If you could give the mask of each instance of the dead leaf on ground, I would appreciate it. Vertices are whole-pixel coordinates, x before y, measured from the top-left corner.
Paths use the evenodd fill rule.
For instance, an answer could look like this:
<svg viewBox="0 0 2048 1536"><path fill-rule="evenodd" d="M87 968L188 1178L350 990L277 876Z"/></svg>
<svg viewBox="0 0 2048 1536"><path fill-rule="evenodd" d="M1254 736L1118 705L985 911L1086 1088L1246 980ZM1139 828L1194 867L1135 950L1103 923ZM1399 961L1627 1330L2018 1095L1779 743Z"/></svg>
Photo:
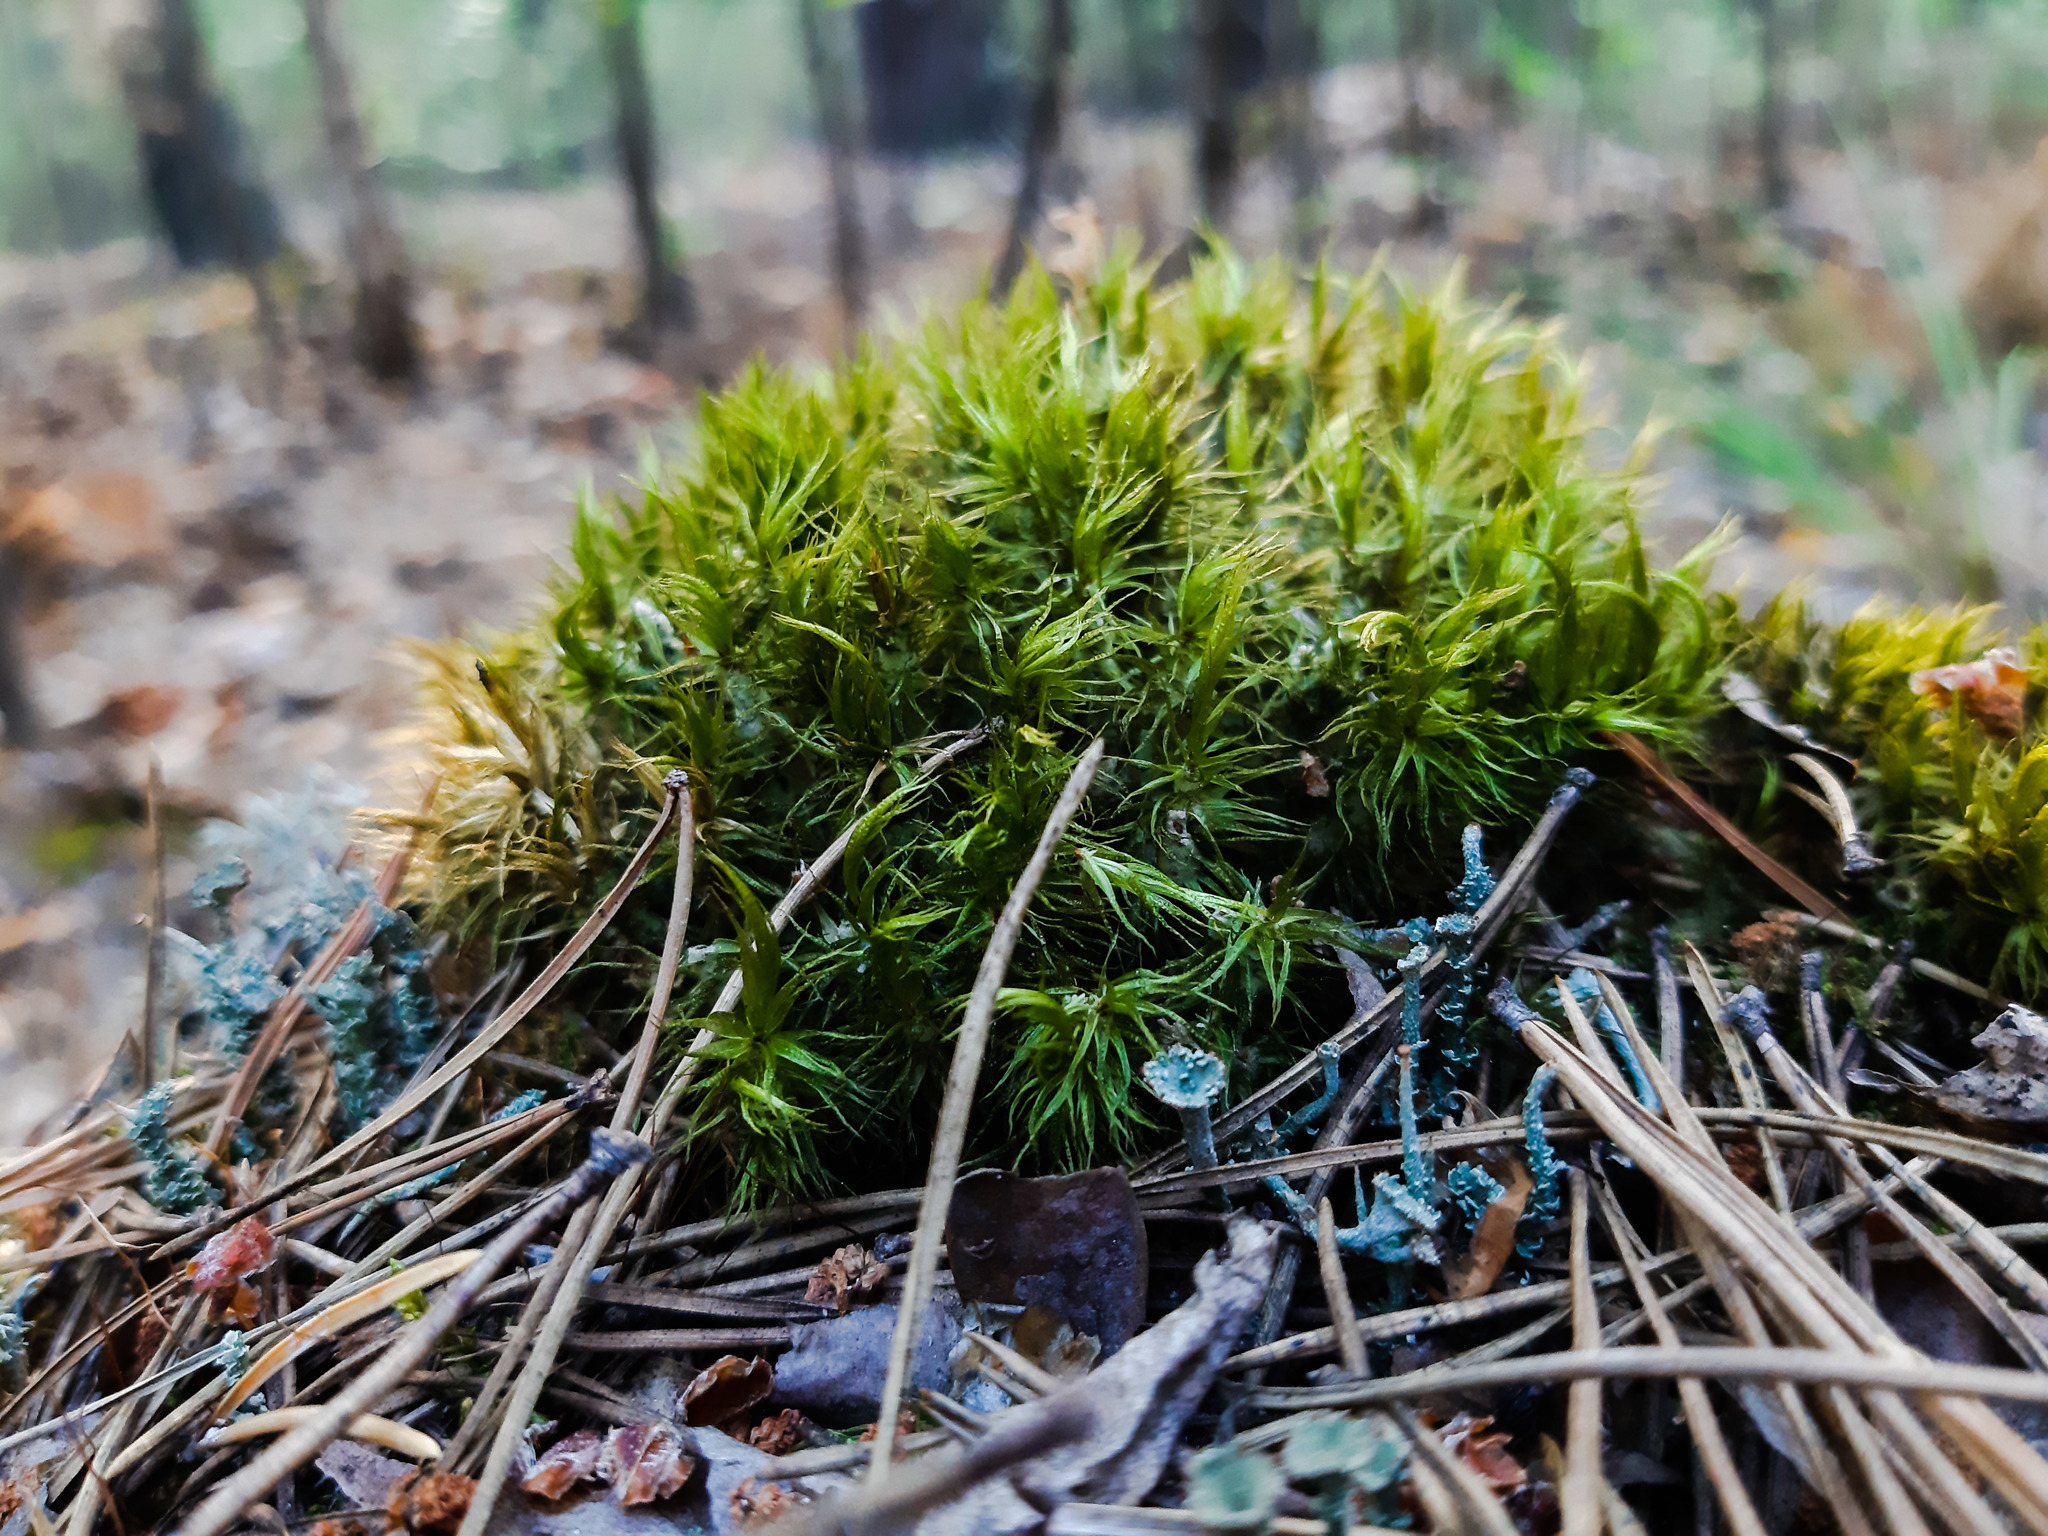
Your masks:
<svg viewBox="0 0 2048 1536"><path fill-rule="evenodd" d="M1528 1479L1527 1471L1506 1449L1512 1437L1504 1432L1487 1433L1494 1420L1489 1416L1477 1416L1460 1412L1437 1432L1443 1444L1497 1492L1520 1488Z"/></svg>
<svg viewBox="0 0 2048 1536"><path fill-rule="evenodd" d="M1066 1176L1031 1178L994 1170L971 1173L957 1183L947 1221L949 1257L962 1302L1039 1307L1078 1333L1099 1339L1103 1356L1112 1356L1144 1325L1148 1251L1145 1228L1125 1171L1119 1168L1102 1168Z"/></svg>
<svg viewBox="0 0 2048 1536"><path fill-rule="evenodd" d="M723 1425L766 1400L774 1391L774 1370L766 1359L757 1357L749 1361L728 1354L695 1376L682 1395L681 1404L685 1424L693 1426Z"/></svg>
<svg viewBox="0 0 2048 1536"><path fill-rule="evenodd" d="M393 1486L387 1508L387 1530L405 1530L415 1536L456 1536L476 1489L475 1479L453 1473L431 1471L405 1478Z"/></svg>
<svg viewBox="0 0 2048 1536"><path fill-rule="evenodd" d="M1762 1193L1764 1183L1762 1153L1754 1141L1739 1141L1722 1144L1721 1154L1725 1163L1737 1178L1754 1192Z"/></svg>
<svg viewBox="0 0 2048 1536"><path fill-rule="evenodd" d="M911 1409L901 1409L897 1416L896 1458L901 1459L906 1453L902 1442L916 1431L916 1415ZM877 1439L878 1421L864 1427L859 1436L859 1443L867 1444Z"/></svg>
<svg viewBox="0 0 2048 1536"><path fill-rule="evenodd" d="M194 1294L211 1297L211 1314L215 1321L231 1317L243 1325L256 1319L260 1300L253 1289L246 1284L246 1278L267 1268L275 1260L277 1249L275 1238L260 1218L251 1215L208 1241L198 1256L187 1264L185 1273Z"/></svg>
<svg viewBox="0 0 2048 1536"><path fill-rule="evenodd" d="M1738 930L1730 938L1730 946L1743 968L1748 981L1763 991L1781 993L1793 990L1798 984L1802 952L1809 933L1790 914L1779 914Z"/></svg>
<svg viewBox="0 0 2048 1536"><path fill-rule="evenodd" d="M749 1476L733 1490L730 1500L733 1517L742 1529L753 1529L765 1527L802 1506L805 1501L777 1482L761 1483Z"/></svg>
<svg viewBox="0 0 2048 1536"><path fill-rule="evenodd" d="M1332 789L1324 764L1313 752L1304 750L1298 755L1305 793L1312 799L1327 799L1331 797Z"/></svg>
<svg viewBox="0 0 2048 1536"><path fill-rule="evenodd" d="M1943 1110L1975 1122L2030 1124L2048 1121L2048 1019L2015 1004L2006 1008L1971 1042L1987 1056L1987 1064L1956 1073L1924 1093Z"/></svg>
<svg viewBox="0 0 2048 1536"><path fill-rule="evenodd" d="M614 1495L622 1506L631 1507L671 1496L683 1486L696 1466L696 1459L687 1453L679 1436L666 1426L629 1425L613 1428L605 1438L596 1473L610 1482Z"/></svg>
<svg viewBox="0 0 2048 1536"><path fill-rule="evenodd" d="M2019 663L2018 651L2011 647L1996 647L1974 662L1953 664L1914 672L1908 680L1913 693L1929 699L1936 707L1958 708L1994 739L2011 740L2020 735L2024 722L2024 706L2029 674Z"/></svg>
<svg viewBox="0 0 2048 1536"><path fill-rule="evenodd" d="M804 1299L808 1303L833 1305L842 1317L856 1304L864 1304L876 1300L889 1275L888 1267L858 1243L844 1246L820 1262L808 1283Z"/></svg>
<svg viewBox="0 0 2048 1536"><path fill-rule="evenodd" d="M565 1437L543 1453L521 1484L523 1491L548 1500L559 1500L580 1483L599 1480L599 1464L605 1444L604 1437L594 1430L584 1429Z"/></svg>
<svg viewBox="0 0 2048 1536"><path fill-rule="evenodd" d="M809 1443L807 1435L808 1421L799 1409L787 1408L755 1425L745 1436L749 1444L769 1455L781 1456L802 1448Z"/></svg>
<svg viewBox="0 0 2048 1536"><path fill-rule="evenodd" d="M1487 1160L1487 1171L1503 1184L1504 1193L1486 1207L1475 1228L1468 1251L1444 1265L1449 1300L1462 1300L1488 1293L1515 1249L1517 1225L1533 1187L1533 1180L1521 1159L1506 1157Z"/></svg>

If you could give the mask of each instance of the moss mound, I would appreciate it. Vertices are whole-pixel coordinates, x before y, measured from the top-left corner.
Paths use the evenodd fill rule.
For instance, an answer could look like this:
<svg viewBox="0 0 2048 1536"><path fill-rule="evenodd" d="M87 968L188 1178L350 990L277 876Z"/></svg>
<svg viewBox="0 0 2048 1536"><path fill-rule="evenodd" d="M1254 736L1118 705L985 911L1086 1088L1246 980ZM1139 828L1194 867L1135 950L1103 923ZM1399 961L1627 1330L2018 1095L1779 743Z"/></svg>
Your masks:
<svg viewBox="0 0 2048 1536"><path fill-rule="evenodd" d="M1718 700L1702 557L1652 570L1635 524L1636 469L1603 469L1588 452L1575 372L1553 336L1440 291L1250 268L1226 254L1163 286L1121 257L1079 292L1043 277L814 382L762 368L706 401L685 462L650 467L638 498L581 508L568 569L532 629L484 649L440 652L434 689L442 788L422 843L426 920L496 952L553 942L616 873L651 816L665 769L690 771L706 862L677 1026L694 1028L751 929L747 999L727 1018L693 1115L693 1134L725 1148L745 1192L816 1186L833 1144L858 1142L907 1165L986 933L1077 754L1099 733L1111 752L1076 832L1035 904L991 1066L990 1147L1030 1166L1074 1166L1128 1153L1150 1124L1135 1070L1162 1043L1188 1039L1220 1051L1243 1083L1325 1033L1350 1005L1331 945L1373 953L1373 927L1443 903L1467 822L1510 834L1608 729L1676 739ZM645 894L579 981L575 1001L601 1033L623 1038L658 939L662 898ZM758 916L849 821L878 804L835 883L776 941ZM914 784L917 762L964 731L993 734L939 779Z"/></svg>

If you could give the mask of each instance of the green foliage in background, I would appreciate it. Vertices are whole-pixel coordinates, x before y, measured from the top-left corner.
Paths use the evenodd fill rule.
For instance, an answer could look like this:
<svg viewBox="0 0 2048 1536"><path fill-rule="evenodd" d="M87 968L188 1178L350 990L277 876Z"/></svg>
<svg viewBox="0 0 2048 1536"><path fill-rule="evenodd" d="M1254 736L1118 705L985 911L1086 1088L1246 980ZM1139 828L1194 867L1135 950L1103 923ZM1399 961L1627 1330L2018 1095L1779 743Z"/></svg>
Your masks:
<svg viewBox="0 0 2048 1536"><path fill-rule="evenodd" d="M1587 453L1573 370L1550 334L1471 307L1453 284L1429 295L1318 274L1310 286L1223 255L1160 287L1122 255L1076 295L1034 275L1002 306L975 304L896 351L871 351L815 385L762 368L706 401L688 459L649 467L641 497L581 510L569 569L534 627L479 654L448 648L435 658L440 793L420 851L426 922L491 951L552 944L614 875L644 828L670 765L690 770L706 855L676 1038L687 1039L735 962L745 981L736 1011L714 1019L692 1134L727 1151L750 1197L823 1182L827 1144L848 1135L900 1147L931 1099L953 1025L991 926L1079 752L1100 732L1111 757L1035 904L1003 1001L990 1150L1065 1167L1126 1153L1149 1126L1136 1068L1164 1042L1198 1040L1250 1076L1349 1009L1330 946L1444 900L1468 821L1512 834L1606 729L1677 740L1716 697L1700 559L1652 570L1635 529L1632 466L1604 471ZM649 907L584 974L591 1015L622 1032L659 924ZM842 872L778 939L762 918L800 868L866 810ZM931 781L915 774L931 751L985 728L990 738Z"/></svg>

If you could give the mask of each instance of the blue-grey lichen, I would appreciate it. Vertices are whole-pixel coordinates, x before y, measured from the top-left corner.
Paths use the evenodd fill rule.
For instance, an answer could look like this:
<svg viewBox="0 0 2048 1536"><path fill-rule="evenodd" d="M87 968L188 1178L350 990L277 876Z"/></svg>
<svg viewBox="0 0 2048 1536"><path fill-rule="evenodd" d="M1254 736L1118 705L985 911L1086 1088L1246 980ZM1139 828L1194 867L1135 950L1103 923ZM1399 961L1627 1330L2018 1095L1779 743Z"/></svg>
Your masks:
<svg viewBox="0 0 2048 1536"><path fill-rule="evenodd" d="M373 877L362 861L343 858L352 839L341 793L315 790L300 794L250 797L237 822L210 822L199 834L200 853L208 859L192 888L193 904L213 915L210 943L177 935L187 978L182 1030L234 1063L242 1059L298 972L327 946L350 915L366 902L373 903L371 940L307 995L308 1012L327 1024L336 1073L338 1131L345 1135L373 1115L421 1061L439 1024L438 1007L427 973L431 956L409 917L376 904ZM291 1102L289 1077L281 1064L268 1075L247 1118L254 1124L273 1124Z"/></svg>
<svg viewBox="0 0 2048 1536"><path fill-rule="evenodd" d="M195 1160L173 1142L167 1123L175 1085L166 1082L158 1084L139 1100L130 1114L129 1139L146 1166L142 1194L153 1206L169 1214L184 1215L213 1203L217 1196Z"/></svg>

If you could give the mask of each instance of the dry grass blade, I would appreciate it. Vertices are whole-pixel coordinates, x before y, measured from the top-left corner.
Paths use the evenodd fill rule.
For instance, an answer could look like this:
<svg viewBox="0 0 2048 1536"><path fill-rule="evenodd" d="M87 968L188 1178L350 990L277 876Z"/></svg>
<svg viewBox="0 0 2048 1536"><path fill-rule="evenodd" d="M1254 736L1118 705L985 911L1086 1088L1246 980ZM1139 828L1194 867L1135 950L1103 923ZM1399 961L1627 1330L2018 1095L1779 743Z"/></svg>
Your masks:
<svg viewBox="0 0 2048 1536"><path fill-rule="evenodd" d="M338 1302L288 1331L251 1364L214 1411L216 1420L228 1416L289 1360L308 1348L389 1307L403 1297L466 1272L482 1255L476 1250L446 1254L406 1269Z"/></svg>
<svg viewBox="0 0 2048 1536"><path fill-rule="evenodd" d="M1733 1536L1768 1536L1746 1491L1703 1382L1694 1376L1678 1378L1680 1398L1697 1453ZM1679 1335L1642 1262L1638 1241L1603 1175L1597 1175L1595 1185L1610 1235L1660 1347L1674 1349L1680 1347Z"/></svg>
<svg viewBox="0 0 2048 1536"><path fill-rule="evenodd" d="M1370 1376L1370 1365L1336 1240L1336 1218L1331 1202L1325 1197L1318 1202L1316 1240L1319 1271L1327 1302L1333 1318L1333 1330L1344 1371L1355 1377Z"/></svg>
<svg viewBox="0 0 2048 1536"><path fill-rule="evenodd" d="M1816 918L1846 920L1839 906L1758 846L1678 777L1651 746L1630 732L1612 732L1607 738L1684 808L1799 905Z"/></svg>
<svg viewBox="0 0 2048 1536"><path fill-rule="evenodd" d="M354 1417L368 1410L412 1371L474 1302L486 1281L540 1230L559 1221L625 1170L647 1160L645 1144L601 1132L593 1132L590 1156L553 1193L502 1234L467 1267L464 1274L437 1297L425 1315L402 1331L366 1370L307 1420L218 1487L182 1527L182 1536L222 1536L268 1488L312 1459Z"/></svg>
<svg viewBox="0 0 2048 1536"><path fill-rule="evenodd" d="M1565 1475L1559 1491L1562 1536L1600 1536L1602 1517L1600 1498L1603 1392L1600 1380L1591 1377L1573 1382L1568 1393ZM1569 1171L1571 1309L1574 1351L1597 1354L1601 1345L1597 1303L1592 1284L1589 1245L1589 1205L1584 1171L1572 1167Z"/></svg>
<svg viewBox="0 0 2048 1536"><path fill-rule="evenodd" d="M1048 818L1037 843L995 925L969 997L946 1086L885 1377L868 1480L877 1491L886 1480L897 1433L896 1418L938 1258L938 1251L962 1154L976 1085L995 1012L996 1000L1022 929L1026 910L1069 824L1076 816L1106 752L1106 742L1098 737L1080 757Z"/></svg>
<svg viewBox="0 0 2048 1536"><path fill-rule="evenodd" d="M376 1415L361 1414L346 1423L342 1432L345 1437L384 1448L419 1461L437 1459L442 1451L439 1443L424 1432ZM313 1420L321 1410L308 1406L278 1408L224 1425L206 1436L202 1443L210 1447L267 1438L291 1431Z"/></svg>
<svg viewBox="0 0 2048 1536"><path fill-rule="evenodd" d="M493 1439L483 1475L464 1522L464 1531L483 1530L560 1346L581 1303L584 1285L611 1233L598 1208L579 1210L550 1260L546 1285L527 1307L472 1407L449 1459L460 1460L491 1419L510 1380L510 1399ZM682 950L694 880L695 824L688 777L677 769L665 779L666 804L674 807L678 827L677 864L663 949L641 1034L631 1054L626 1087L615 1107L611 1129L618 1134L632 1129L665 1019ZM629 1174L609 1189L604 1209L623 1209L639 1181Z"/></svg>
<svg viewBox="0 0 2048 1536"><path fill-rule="evenodd" d="M1742 1040L1725 1020L1726 1000L1698 950L1689 943L1685 952L1688 971L1696 993L1714 1031L1744 1107L1756 1112L1766 1109L1767 1102L1754 1065ZM1790 1213L1791 1201L1779 1153L1767 1127L1758 1126L1756 1139L1761 1161L1774 1203L1782 1213Z"/></svg>

